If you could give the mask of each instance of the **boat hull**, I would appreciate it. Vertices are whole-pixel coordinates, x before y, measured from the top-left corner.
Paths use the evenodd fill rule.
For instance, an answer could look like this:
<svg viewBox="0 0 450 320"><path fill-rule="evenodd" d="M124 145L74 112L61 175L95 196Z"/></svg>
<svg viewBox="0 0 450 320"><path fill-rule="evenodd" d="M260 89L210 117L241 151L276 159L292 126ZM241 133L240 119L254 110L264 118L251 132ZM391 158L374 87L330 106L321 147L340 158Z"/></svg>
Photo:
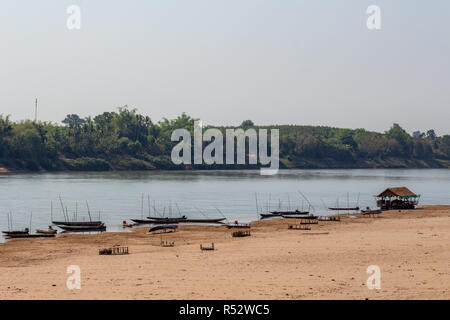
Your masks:
<svg viewBox="0 0 450 320"><path fill-rule="evenodd" d="M132 221L138 224L150 224L155 223L153 222L157 220L153 220L137 219L129 219Z"/></svg>
<svg viewBox="0 0 450 320"><path fill-rule="evenodd" d="M43 230L37 229L36 232L38 234L47 234L51 235L52 234L56 234L57 232L57 230Z"/></svg>
<svg viewBox="0 0 450 320"><path fill-rule="evenodd" d="M150 233L156 231L162 230L167 231L167 230L171 231L175 231L178 227L178 225L165 225L163 226L159 225L161 226L156 226L150 229L149 231Z"/></svg>
<svg viewBox="0 0 450 320"><path fill-rule="evenodd" d="M20 230L22 231L2 231L2 233L4 233L6 235L24 235L29 234L29 231L24 231Z"/></svg>
<svg viewBox="0 0 450 320"><path fill-rule="evenodd" d="M313 219L317 218L315 216L305 215L282 215L283 218L288 219Z"/></svg>
<svg viewBox="0 0 450 320"><path fill-rule="evenodd" d="M102 231L106 231L106 226L102 225L100 226L57 226L60 228L66 231L75 232L91 232Z"/></svg>
<svg viewBox="0 0 450 320"><path fill-rule="evenodd" d="M185 220L188 218L184 216L182 217L153 217L149 216L148 218L147 216L147 219L152 220L160 220L165 221L176 220L178 221Z"/></svg>
<svg viewBox="0 0 450 320"><path fill-rule="evenodd" d="M52 221L53 224L59 226L78 226L82 227L87 226L100 226L104 224L102 221L90 221L86 222L82 221L83 222L71 221L67 222L63 221Z"/></svg>
<svg viewBox="0 0 450 320"><path fill-rule="evenodd" d="M221 222L225 220L225 218L220 218L216 219L187 219L183 221L179 221L181 222L192 223L223 223Z"/></svg>
<svg viewBox="0 0 450 320"><path fill-rule="evenodd" d="M44 238L55 237L55 234L12 234L5 236L9 239L24 238Z"/></svg>
<svg viewBox="0 0 450 320"><path fill-rule="evenodd" d="M309 211L302 211L296 210L294 211L274 211L270 212L271 214L278 215L296 215L309 214Z"/></svg>
<svg viewBox="0 0 450 320"><path fill-rule="evenodd" d="M281 217L281 215L277 213L278 214L260 214L262 220L263 219L275 217Z"/></svg>

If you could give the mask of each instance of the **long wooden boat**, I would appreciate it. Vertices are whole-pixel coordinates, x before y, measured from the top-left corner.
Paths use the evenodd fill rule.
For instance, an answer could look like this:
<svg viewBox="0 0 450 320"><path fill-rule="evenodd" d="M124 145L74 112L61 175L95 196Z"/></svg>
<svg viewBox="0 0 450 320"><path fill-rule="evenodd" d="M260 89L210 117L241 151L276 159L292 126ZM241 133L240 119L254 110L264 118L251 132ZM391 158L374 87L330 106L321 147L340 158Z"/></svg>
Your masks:
<svg viewBox="0 0 450 320"><path fill-rule="evenodd" d="M132 221L136 223L137 224L172 224L180 222L176 220L170 220L164 219L160 220L148 219L129 219ZM183 223L186 220L182 220Z"/></svg>
<svg viewBox="0 0 450 320"><path fill-rule="evenodd" d="M81 227L88 226L100 226L104 224L102 221L52 221L52 224L59 226L77 226Z"/></svg>
<svg viewBox="0 0 450 320"><path fill-rule="evenodd" d="M168 220L172 219L177 220L186 220L187 218L186 216L176 217L156 217L148 216L147 219L154 220Z"/></svg>
<svg viewBox="0 0 450 320"><path fill-rule="evenodd" d="M309 211L305 211L296 210L292 211L272 211L269 213L264 214L260 214L261 218L262 219L274 217L279 217L291 215L305 215L309 214Z"/></svg>
<svg viewBox="0 0 450 320"><path fill-rule="evenodd" d="M260 214L261 218L262 219L274 217L281 217L281 215L279 214L267 213L269 214Z"/></svg>
<svg viewBox="0 0 450 320"><path fill-rule="evenodd" d="M25 230L17 230L7 231L3 231L1 232L5 234L6 235L12 235L29 234L29 232L28 228L23 229Z"/></svg>
<svg viewBox="0 0 450 320"><path fill-rule="evenodd" d="M179 222L192 223L223 223L221 222L227 219L225 218L213 218L211 219L207 218L203 218L205 219L187 219Z"/></svg>
<svg viewBox="0 0 450 320"><path fill-rule="evenodd" d="M149 231L150 232L152 232L160 230L166 230L173 231L177 229L178 227L178 225L163 225L165 226L159 225L161 226L156 226L151 228Z"/></svg>
<svg viewBox="0 0 450 320"><path fill-rule="evenodd" d="M75 232L87 232L104 231L106 230L106 226L103 224L99 226L57 226L60 228L66 231Z"/></svg>
<svg viewBox="0 0 450 320"><path fill-rule="evenodd" d="M55 234L10 234L6 236L8 239L23 238L42 238L55 237Z"/></svg>
<svg viewBox="0 0 450 320"><path fill-rule="evenodd" d="M317 216L310 215L306 215L302 214L304 215L282 215L283 218L288 219L317 219Z"/></svg>
<svg viewBox="0 0 450 320"><path fill-rule="evenodd" d="M341 207L343 208L336 207L332 207L328 208L329 210L338 211L357 211L361 209L357 206L355 207Z"/></svg>
<svg viewBox="0 0 450 320"><path fill-rule="evenodd" d="M4 233L5 235L16 234L29 234L30 232L31 231L27 229L29 228L26 228L22 230L18 230L2 231L2 233Z"/></svg>
<svg viewBox="0 0 450 320"><path fill-rule="evenodd" d="M153 218L148 217L148 221L152 221L148 223L175 223L188 221L186 217L174 218L165 217L165 218L151 219Z"/></svg>
<svg viewBox="0 0 450 320"><path fill-rule="evenodd" d="M309 214L309 211L305 211L295 210L291 211L292 210L288 211L273 211L269 212L272 214L279 215L296 215L305 214Z"/></svg>
<svg viewBox="0 0 450 320"><path fill-rule="evenodd" d="M154 222L158 220L139 219L129 219L132 221L136 223L137 224L149 224L156 223Z"/></svg>
<svg viewBox="0 0 450 320"><path fill-rule="evenodd" d="M146 220L147 222L145 223L156 224L178 224L180 222L186 222L186 220L185 219L181 220L173 219L169 219L171 220Z"/></svg>

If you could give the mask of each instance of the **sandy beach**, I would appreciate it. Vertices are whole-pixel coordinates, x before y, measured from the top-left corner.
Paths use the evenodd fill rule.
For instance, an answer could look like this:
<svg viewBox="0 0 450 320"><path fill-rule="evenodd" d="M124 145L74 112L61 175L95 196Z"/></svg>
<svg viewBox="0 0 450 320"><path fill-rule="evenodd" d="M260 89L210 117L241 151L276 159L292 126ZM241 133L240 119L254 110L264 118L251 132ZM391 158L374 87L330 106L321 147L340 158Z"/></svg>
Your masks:
<svg viewBox="0 0 450 320"><path fill-rule="evenodd" d="M147 228L132 228L131 232L84 235L80 234L62 234L53 239L14 239L0 245L0 299L367 299L450 299L450 206L428 206L421 209L383 212L377 219L359 215L355 218L343 217L340 222L321 221L309 230L288 230L288 225L295 222L290 219L252 222L251 237L232 238L230 230L223 226L180 226L178 232L162 235L150 235ZM365 271L372 264L381 268L381 290L369 290L365 284L369 275ZM66 285L68 265L79 265L81 272L81 289L69 290ZM104 256L98 254L99 249L115 245L129 246L130 255ZM201 252L199 245L215 243L216 250ZM160 247L160 240L175 241L175 247Z"/></svg>

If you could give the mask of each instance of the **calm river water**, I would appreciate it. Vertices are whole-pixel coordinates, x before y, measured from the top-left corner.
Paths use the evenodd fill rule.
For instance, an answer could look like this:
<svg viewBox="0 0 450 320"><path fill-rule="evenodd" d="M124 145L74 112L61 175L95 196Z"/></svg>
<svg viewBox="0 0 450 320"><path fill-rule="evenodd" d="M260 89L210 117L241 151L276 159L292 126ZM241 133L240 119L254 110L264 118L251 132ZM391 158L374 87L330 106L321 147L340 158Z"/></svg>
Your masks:
<svg viewBox="0 0 450 320"><path fill-rule="evenodd" d="M391 186L407 186L414 192L421 194L421 204L450 204L450 170L442 169L410 169L406 170L388 169L384 170L372 169L343 170L281 170L279 174L274 176L261 176L258 170L239 171L117 172L88 173L83 172L8 174L0 175L0 229L5 231L8 227L7 212L12 211L14 229L18 229L30 226L30 215L32 211L32 229L48 227L51 219L51 202L53 206L53 219L63 220L59 195L70 214L74 215L77 207L79 220L89 220L85 202L88 201L92 217L98 218L99 212L102 220L106 222L109 230L121 230L119 226L123 220L141 217L142 195L144 193L144 217L149 214L148 195L150 199L152 215L155 207L158 213L177 216L179 212L193 218L210 217L221 217L219 210L231 221L237 220L244 222L257 219L255 193L257 194L259 210L282 208L307 208L307 202L300 196L299 191L307 197L314 207L317 213L327 214L325 207L338 205L343 206L354 206L358 202L360 207L375 207L374 195Z"/></svg>

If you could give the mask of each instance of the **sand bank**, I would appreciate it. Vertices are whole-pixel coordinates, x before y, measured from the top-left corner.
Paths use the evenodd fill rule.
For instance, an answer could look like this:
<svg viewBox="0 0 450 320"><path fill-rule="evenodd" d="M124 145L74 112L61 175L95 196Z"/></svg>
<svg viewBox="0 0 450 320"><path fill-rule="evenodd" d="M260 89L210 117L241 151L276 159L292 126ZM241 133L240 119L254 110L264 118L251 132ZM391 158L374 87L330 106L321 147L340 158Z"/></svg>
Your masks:
<svg viewBox="0 0 450 320"><path fill-rule="evenodd" d="M366 299L450 299L450 206L430 206L414 211L392 211L383 213L379 218L342 218L341 222L321 222L312 226L310 231L288 230L288 224L294 223L291 219L253 222L250 237L232 239L231 231L222 226L181 226L178 232L161 236L147 234L148 228L137 228L131 233L109 233L90 235L69 234L52 239L16 239L0 245L0 299ZM68 265L78 265L81 270L81 290L69 290L66 285ZM369 276L365 271L370 264L381 268L381 290L369 290L365 283ZM98 249L117 245L129 246L130 254L121 256L99 256ZM216 251L202 252L199 245L215 242ZM175 247L167 248L159 246L161 239L175 242Z"/></svg>

